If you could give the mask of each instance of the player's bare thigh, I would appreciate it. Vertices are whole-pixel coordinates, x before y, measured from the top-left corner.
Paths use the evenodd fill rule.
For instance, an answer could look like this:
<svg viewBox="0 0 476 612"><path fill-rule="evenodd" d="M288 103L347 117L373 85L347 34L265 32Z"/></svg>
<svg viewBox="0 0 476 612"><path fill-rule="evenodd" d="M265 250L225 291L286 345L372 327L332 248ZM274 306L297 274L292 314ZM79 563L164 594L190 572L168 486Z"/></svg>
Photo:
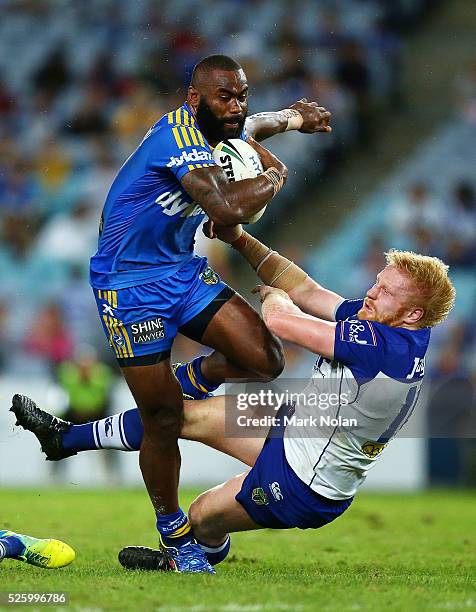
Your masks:
<svg viewBox="0 0 476 612"><path fill-rule="evenodd" d="M181 434L182 438L201 442L228 455L238 459L248 465L253 466L263 446L267 433L266 428L261 431L254 430L249 432L249 437L236 437L232 435L233 431L226 433L225 423L227 404L230 409L234 403L230 397L222 396L218 396L199 401L195 400L184 401L184 423Z"/></svg>
<svg viewBox="0 0 476 612"><path fill-rule="evenodd" d="M217 546L223 543L228 533L258 529L264 528L253 521L240 503L236 501L235 496L241 489L244 480L249 472L245 472L201 494L191 505L189 511L189 517L195 534L199 541L212 546Z"/></svg>
<svg viewBox="0 0 476 612"><path fill-rule="evenodd" d="M260 316L242 296L235 293L220 309L210 321L201 339L202 344L212 347L217 351L205 359L203 365L203 375L213 380L217 378L240 378L240 373L230 370L230 362L241 369L249 371L247 379L266 380L272 380L280 375L284 367L284 357L281 341L268 330Z"/></svg>

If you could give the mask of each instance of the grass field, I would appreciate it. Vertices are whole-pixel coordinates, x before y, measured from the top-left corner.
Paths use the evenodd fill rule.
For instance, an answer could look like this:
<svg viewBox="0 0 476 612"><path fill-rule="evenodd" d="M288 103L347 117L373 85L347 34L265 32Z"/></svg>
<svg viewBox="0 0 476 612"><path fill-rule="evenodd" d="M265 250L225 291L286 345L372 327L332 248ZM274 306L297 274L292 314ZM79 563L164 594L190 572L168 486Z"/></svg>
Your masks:
<svg viewBox="0 0 476 612"><path fill-rule="evenodd" d="M78 559L66 569L48 571L7 560L0 565L0 591L66 591L69 596L69 610L127 610L255 612L267 611L422 610L476 610L476 494L455 491L405 495L361 494L345 515L331 525L316 531L260 531L233 535L231 556L218 568L218 576L162 574L124 571L117 561L117 552L126 544L156 545L153 517L144 493L139 490L78 491L64 490L22 491L0 490L1 526L43 537L53 536L63 539L75 548ZM184 507L192 500L193 491L183 497Z"/></svg>

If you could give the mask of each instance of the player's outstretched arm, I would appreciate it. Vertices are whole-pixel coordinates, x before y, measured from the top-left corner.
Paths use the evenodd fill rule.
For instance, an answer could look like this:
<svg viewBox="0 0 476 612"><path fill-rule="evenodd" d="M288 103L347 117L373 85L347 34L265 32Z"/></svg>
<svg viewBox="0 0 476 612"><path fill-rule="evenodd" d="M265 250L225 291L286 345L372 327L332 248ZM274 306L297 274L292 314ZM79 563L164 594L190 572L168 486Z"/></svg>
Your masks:
<svg viewBox="0 0 476 612"><path fill-rule="evenodd" d="M257 144L265 172L255 178L246 179L232 183L228 182L226 175L222 168L215 166L193 170L184 175L181 180L182 185L187 192L203 209L214 223L223 226L232 226L245 221L264 207L280 190L286 181L288 172L286 166L276 157L265 148Z"/></svg>
<svg viewBox="0 0 476 612"><path fill-rule="evenodd" d="M337 324L325 321L302 312L284 291L271 287L262 285L255 288L254 292L259 293L262 304L262 314L265 324L272 333L281 339L298 345L312 352L330 359L334 359L335 329Z"/></svg>
<svg viewBox="0 0 476 612"><path fill-rule="evenodd" d="M257 140L260 141L270 137L276 134L292 130L297 130L303 133L328 132L333 131L329 124L331 116L330 112L316 102L312 102L308 103L306 99L302 99L291 105L288 109L284 109L280 111L257 113L247 118L246 123L247 134Z"/></svg>
<svg viewBox="0 0 476 612"><path fill-rule="evenodd" d="M231 228L214 227L213 231L215 236L228 243L244 257L266 285L280 289L285 292L298 307L306 313L327 321L334 321L334 317L337 306L344 300L341 296L323 287L309 277L305 271L288 259L270 248L243 230L241 226Z"/></svg>

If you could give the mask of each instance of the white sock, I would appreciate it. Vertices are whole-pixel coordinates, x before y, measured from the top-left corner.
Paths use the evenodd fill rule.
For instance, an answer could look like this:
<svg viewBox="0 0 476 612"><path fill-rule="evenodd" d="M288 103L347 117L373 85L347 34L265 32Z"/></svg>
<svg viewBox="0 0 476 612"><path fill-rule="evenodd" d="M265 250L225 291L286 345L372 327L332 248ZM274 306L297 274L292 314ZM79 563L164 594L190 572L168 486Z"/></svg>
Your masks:
<svg viewBox="0 0 476 612"><path fill-rule="evenodd" d="M124 425L123 423L124 413L120 413L108 417L95 422L93 430L95 442L98 448L107 448L128 451L135 450L127 441L124 431Z"/></svg>

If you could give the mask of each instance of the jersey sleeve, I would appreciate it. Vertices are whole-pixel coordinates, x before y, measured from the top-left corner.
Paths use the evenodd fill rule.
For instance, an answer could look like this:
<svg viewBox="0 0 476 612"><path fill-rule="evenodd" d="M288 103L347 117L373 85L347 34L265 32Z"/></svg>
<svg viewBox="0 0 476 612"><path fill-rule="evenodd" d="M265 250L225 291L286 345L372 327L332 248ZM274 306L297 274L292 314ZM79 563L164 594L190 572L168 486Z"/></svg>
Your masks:
<svg viewBox="0 0 476 612"><path fill-rule="evenodd" d="M357 314L358 311L362 308L364 299L350 300L345 299L340 303L336 309L335 314L334 321L342 321Z"/></svg>
<svg viewBox="0 0 476 612"><path fill-rule="evenodd" d="M387 340L384 326L371 321L354 319L349 319L337 322L335 333L334 359L350 367L354 374L362 378L372 378L382 369L386 350Z"/></svg>
<svg viewBox="0 0 476 612"><path fill-rule="evenodd" d="M211 148L200 131L196 127L183 125L167 125L160 128L154 137L154 141L149 156L149 164L152 170L167 169L179 180L188 172L198 169L217 165L213 159Z"/></svg>

